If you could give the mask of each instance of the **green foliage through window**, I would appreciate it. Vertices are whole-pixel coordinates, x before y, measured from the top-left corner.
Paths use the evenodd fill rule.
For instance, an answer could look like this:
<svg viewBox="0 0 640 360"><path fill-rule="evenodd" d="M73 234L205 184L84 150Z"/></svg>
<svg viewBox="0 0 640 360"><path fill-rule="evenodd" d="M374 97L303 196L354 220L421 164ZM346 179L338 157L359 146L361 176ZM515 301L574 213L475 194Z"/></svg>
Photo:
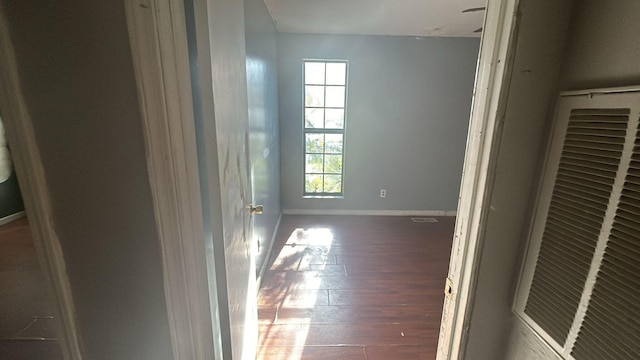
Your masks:
<svg viewBox="0 0 640 360"><path fill-rule="evenodd" d="M305 60L304 65L304 150L305 154L304 173L304 195L330 196L343 195L344 153L346 101L347 87L347 61Z"/></svg>

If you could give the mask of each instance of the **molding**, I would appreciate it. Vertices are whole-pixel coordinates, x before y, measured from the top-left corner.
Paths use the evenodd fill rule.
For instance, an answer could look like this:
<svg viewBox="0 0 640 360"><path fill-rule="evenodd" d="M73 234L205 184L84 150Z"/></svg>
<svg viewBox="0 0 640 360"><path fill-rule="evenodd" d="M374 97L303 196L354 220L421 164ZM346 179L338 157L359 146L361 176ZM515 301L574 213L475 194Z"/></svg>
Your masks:
<svg viewBox="0 0 640 360"><path fill-rule="evenodd" d="M56 302L56 311L59 317L60 344L65 360L82 360L81 349L76 326L76 316L71 289L66 270L63 252L54 225L51 200L31 118L22 91L15 54L3 5L0 2L0 100L7 137L11 144L13 161L22 191L23 201L30 220L30 226L34 244L42 270Z"/></svg>
<svg viewBox="0 0 640 360"><path fill-rule="evenodd" d="M22 211L0 218L0 226L7 224L11 222L19 219L25 216L27 216L26 215L25 211Z"/></svg>
<svg viewBox="0 0 640 360"><path fill-rule="evenodd" d="M282 211L279 216L271 238L271 241L268 249L267 250L264 263L263 263L257 278L256 288L259 293L261 287L264 276L269 265L269 261L271 257L273 249L280 226L282 217L284 213Z"/></svg>
<svg viewBox="0 0 640 360"><path fill-rule="evenodd" d="M199 173L197 157L195 124L194 120L184 2L179 0L125 0L125 6L145 138L148 170L157 228L162 251L165 295L174 359L219 359L214 353L221 349L214 349L213 325L209 294Z"/></svg>
<svg viewBox="0 0 640 360"><path fill-rule="evenodd" d="M587 96L602 95L618 93L636 92L640 92L640 86L634 86L619 87L607 88L601 88L581 90L566 91L560 92L560 97L581 96Z"/></svg>
<svg viewBox="0 0 640 360"><path fill-rule="evenodd" d="M354 210L332 209L283 209L283 214L288 215L352 215L365 216L369 215L378 216L456 216L457 211L453 210Z"/></svg>
<svg viewBox="0 0 640 360"><path fill-rule="evenodd" d="M484 240L487 214L490 210L490 199L498 154L514 54L516 45L518 0L488 0L483 34L481 40L469 129L458 208L458 213L447 281L451 286L444 302L436 360L451 360L464 359L468 337L468 333L478 280L478 272Z"/></svg>

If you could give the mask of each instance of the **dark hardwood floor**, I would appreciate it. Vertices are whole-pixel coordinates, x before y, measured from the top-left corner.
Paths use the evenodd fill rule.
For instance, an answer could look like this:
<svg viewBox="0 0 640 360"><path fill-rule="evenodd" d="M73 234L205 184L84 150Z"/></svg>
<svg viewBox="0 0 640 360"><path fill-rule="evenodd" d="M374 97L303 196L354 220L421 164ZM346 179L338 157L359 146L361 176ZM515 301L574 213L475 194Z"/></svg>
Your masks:
<svg viewBox="0 0 640 360"><path fill-rule="evenodd" d="M61 360L62 356L56 331L57 327L56 320L53 315L53 303L46 286L45 279L38 263L27 219L23 218L7 224L0 226L0 360Z"/></svg>
<svg viewBox="0 0 640 360"><path fill-rule="evenodd" d="M265 275L259 294L259 337L258 360L276 359L307 360L358 359L379 360L435 359L438 335L444 296L443 291L448 268L455 219L451 217L437 217L437 222L415 223L408 217L358 216L284 216L274 246L270 267Z"/></svg>
<svg viewBox="0 0 640 360"><path fill-rule="evenodd" d="M307 360L359 359L386 360L434 359L435 355L443 300L444 279L447 273L454 223L453 217L437 217L438 223L415 223L408 217L353 216L284 216L274 247L271 267L265 275L259 298L259 339L258 360L278 359ZM0 359L60 359L61 355L53 328L49 322L54 321L43 279L39 271L26 218L0 227Z"/></svg>

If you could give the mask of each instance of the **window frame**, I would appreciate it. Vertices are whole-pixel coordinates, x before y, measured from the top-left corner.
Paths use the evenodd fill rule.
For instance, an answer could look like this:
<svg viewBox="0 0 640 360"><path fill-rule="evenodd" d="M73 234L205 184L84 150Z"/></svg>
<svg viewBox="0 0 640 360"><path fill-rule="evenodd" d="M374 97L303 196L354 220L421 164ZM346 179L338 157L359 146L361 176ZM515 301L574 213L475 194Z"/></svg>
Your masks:
<svg viewBox="0 0 640 360"><path fill-rule="evenodd" d="M302 128L303 126L302 137L303 162L302 171L302 184L303 198L343 198L345 191L345 160L346 138L348 90L348 84L349 64L348 60L338 59L311 59L306 58L302 60ZM342 135L342 148L340 153L341 157L341 166L340 173L329 173L325 172L325 166L324 155L338 155L338 153L327 153L324 147L321 153L307 153L307 138L308 134L333 135ZM306 109L322 109L324 114L323 117L323 126L326 126L326 110L339 109L343 111L342 122L342 128L308 128L306 125ZM329 175L340 175L340 192L308 192L306 186L306 181L307 175L318 175L323 177L323 191L324 189L324 176ZM327 84L326 64L338 63L345 65L345 70L344 85ZM306 83L306 63L323 63L325 66L325 73L323 83ZM324 101L322 106L307 106L306 101L306 86L322 86L324 93ZM326 98L327 88L333 86L344 87L343 107L329 106L326 105ZM307 172L307 154L315 154L323 156L323 165L322 172Z"/></svg>

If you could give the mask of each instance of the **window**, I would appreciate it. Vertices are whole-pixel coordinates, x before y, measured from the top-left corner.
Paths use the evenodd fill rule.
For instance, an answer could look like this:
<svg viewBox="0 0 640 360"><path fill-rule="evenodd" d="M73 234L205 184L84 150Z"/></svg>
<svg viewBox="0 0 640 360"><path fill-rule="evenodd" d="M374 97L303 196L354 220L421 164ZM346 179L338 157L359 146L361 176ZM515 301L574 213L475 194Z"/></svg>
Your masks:
<svg viewBox="0 0 640 360"><path fill-rule="evenodd" d="M304 196L343 196L345 125L347 82L347 61L304 60L304 153L305 157L304 168Z"/></svg>
<svg viewBox="0 0 640 360"><path fill-rule="evenodd" d="M515 310L520 317L565 359L631 360L640 358L640 244L640 92L618 90L617 89L565 94L559 101L555 128L539 196L536 216L533 225L528 253L520 284Z"/></svg>

